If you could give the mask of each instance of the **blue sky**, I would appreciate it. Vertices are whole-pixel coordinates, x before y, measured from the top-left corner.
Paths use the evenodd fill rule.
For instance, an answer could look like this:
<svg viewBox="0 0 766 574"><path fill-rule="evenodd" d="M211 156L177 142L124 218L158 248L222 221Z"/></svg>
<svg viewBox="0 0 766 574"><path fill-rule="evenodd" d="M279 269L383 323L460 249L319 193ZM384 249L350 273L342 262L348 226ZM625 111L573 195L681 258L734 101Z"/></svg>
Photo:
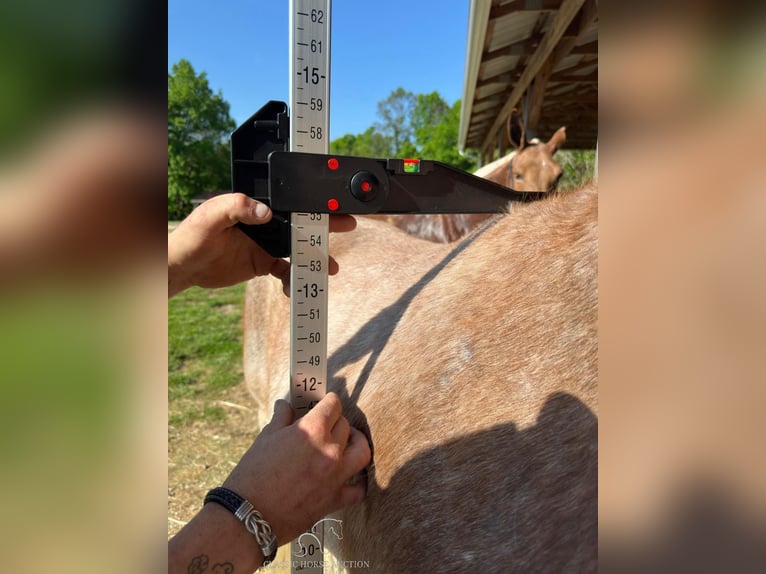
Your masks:
<svg viewBox="0 0 766 574"><path fill-rule="evenodd" d="M428 93L435 90L450 104L462 97L469 4L468 0L333 0L330 128L332 140L346 133L360 133L377 121L377 104L399 86L415 93ZM197 72L206 71L212 90L221 92L231 106L231 116L239 124L270 99L289 101L289 77L288 0L168 0L168 69L181 58L189 59Z"/></svg>

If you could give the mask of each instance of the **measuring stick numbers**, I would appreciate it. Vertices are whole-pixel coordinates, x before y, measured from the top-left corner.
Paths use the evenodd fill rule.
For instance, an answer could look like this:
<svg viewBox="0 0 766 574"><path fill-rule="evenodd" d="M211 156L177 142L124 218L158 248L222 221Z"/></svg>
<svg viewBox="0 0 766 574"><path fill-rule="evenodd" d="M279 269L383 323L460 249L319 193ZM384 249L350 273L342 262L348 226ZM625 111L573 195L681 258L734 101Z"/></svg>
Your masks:
<svg viewBox="0 0 766 574"><path fill-rule="evenodd" d="M327 315L329 215L314 213L291 213L291 279L290 328L291 339L290 362L290 401L298 417L305 415L326 393L327 371ZM290 0L290 151L325 154L329 153L329 125L331 5L330 0ZM291 543L291 572L323 573L323 552L324 536L322 525L318 524Z"/></svg>

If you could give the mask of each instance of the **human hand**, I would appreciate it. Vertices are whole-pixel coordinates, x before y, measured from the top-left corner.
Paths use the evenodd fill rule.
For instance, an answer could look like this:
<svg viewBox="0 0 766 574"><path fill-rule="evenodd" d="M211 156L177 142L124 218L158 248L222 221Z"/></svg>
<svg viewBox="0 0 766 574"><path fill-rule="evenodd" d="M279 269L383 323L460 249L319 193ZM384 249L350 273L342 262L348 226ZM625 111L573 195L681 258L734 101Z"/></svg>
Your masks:
<svg viewBox="0 0 766 574"><path fill-rule="evenodd" d="M239 222L250 224L265 224L271 219L272 213L268 206L239 193L218 196L206 201L191 213L168 237L168 261L169 297L193 285L209 288L222 287L235 284L257 276L270 274L282 280L286 292L289 287L289 264L286 260L273 257L235 226ZM330 217L330 232L349 231L357 227L353 216L335 215ZM330 257L329 264L329 274L335 274L338 270L338 264Z"/></svg>
<svg viewBox="0 0 766 574"><path fill-rule="evenodd" d="M369 464L372 455L366 435L351 426L342 415L341 402L336 394L328 393L317 405L293 425L294 412L285 400L277 400L273 417L223 484L251 502L270 524L279 544L288 542L307 530L320 518L343 507L360 502L366 494L366 484L348 484L346 483Z"/></svg>

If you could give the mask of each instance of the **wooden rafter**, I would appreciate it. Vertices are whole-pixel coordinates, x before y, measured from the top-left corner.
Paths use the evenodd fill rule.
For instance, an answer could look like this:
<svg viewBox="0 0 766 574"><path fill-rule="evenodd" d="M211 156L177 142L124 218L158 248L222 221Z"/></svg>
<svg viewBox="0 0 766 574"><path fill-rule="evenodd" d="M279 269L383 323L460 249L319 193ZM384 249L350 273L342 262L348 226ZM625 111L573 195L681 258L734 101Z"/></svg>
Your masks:
<svg viewBox="0 0 766 574"><path fill-rule="evenodd" d="M563 35L584 4L586 0L563 0L553 19L551 26L533 55L528 59L525 69L506 102L502 107L485 138L481 146L481 150L488 150L494 143L497 134L514 105L516 105L533 80L538 74L548 58L552 55Z"/></svg>
<svg viewBox="0 0 766 574"><path fill-rule="evenodd" d="M527 120L527 127L534 131L539 122L542 109L543 100L545 95L546 88L556 62L554 53L549 56L536 76L530 89L532 95L530 99L529 114Z"/></svg>
<svg viewBox="0 0 766 574"><path fill-rule="evenodd" d="M553 11L558 10L561 4L561 0L514 0L501 6L494 6L490 13L490 19L497 19L515 12L532 11Z"/></svg>
<svg viewBox="0 0 766 574"><path fill-rule="evenodd" d="M473 56L471 83L466 89L465 126L461 126L461 145L477 149L488 162L498 151L502 151L508 110L523 105L527 124L541 138L549 137L561 125L568 126L567 147L583 148L596 145L598 123L598 0L584 0L563 28L552 54L540 55L552 34L559 31L557 21L563 19L561 12L571 9L572 2L557 0L471 0L471 7L483 7L483 22L472 32L482 39L472 49L480 54ZM530 72L530 66L539 68Z"/></svg>

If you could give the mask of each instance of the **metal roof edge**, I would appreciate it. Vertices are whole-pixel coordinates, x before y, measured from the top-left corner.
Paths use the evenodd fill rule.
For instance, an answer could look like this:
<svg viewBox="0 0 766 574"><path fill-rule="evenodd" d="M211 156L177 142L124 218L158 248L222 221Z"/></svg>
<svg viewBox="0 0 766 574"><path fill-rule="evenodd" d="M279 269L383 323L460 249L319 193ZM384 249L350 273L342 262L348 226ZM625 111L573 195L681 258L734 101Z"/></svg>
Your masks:
<svg viewBox="0 0 766 574"><path fill-rule="evenodd" d="M482 56L491 6L491 0L470 0L466 55L466 61L459 130L458 145L459 153L464 154L465 146L475 92L475 88Z"/></svg>

